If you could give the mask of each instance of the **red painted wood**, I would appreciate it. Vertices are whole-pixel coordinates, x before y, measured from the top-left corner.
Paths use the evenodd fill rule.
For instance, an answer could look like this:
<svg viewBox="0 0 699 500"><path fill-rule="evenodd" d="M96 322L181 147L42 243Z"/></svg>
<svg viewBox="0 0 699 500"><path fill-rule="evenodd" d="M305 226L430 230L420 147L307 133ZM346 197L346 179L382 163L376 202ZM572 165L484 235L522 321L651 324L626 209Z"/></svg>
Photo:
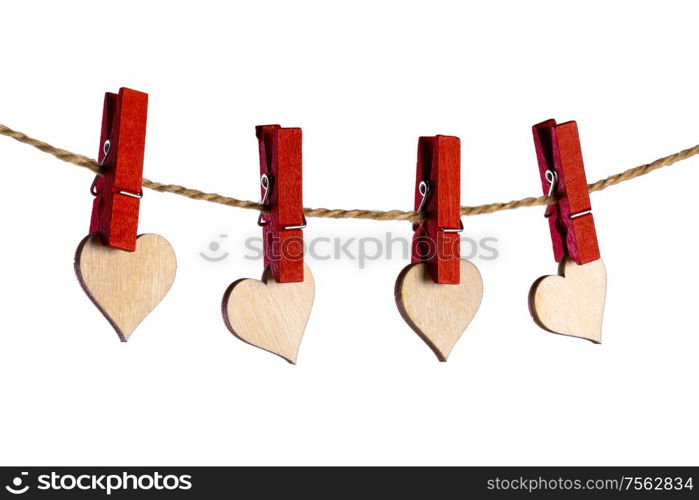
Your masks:
<svg viewBox="0 0 699 500"><path fill-rule="evenodd" d="M144 156L148 98L147 94L122 87L118 94L106 93L105 96L100 147L98 159L102 163L102 175L96 180L95 189L97 194L94 200L90 232L99 232L105 245L128 251L135 251L136 245L140 199L122 193L141 194L142 187L143 160ZM104 157L103 146L107 138L110 142L109 153Z"/></svg>
<svg viewBox="0 0 699 500"><path fill-rule="evenodd" d="M535 147L542 185L543 193L548 196L550 185L546 177L547 170L557 171L554 166L553 151L553 129L556 124L555 120L548 120L533 127L533 132ZM559 224L560 216L558 203L547 206L548 219L555 261L560 262L566 253L566 247L564 234L565 228L559 231Z"/></svg>
<svg viewBox="0 0 699 500"><path fill-rule="evenodd" d="M426 220L417 227L413 237L412 254L412 262L426 262L432 278L438 284L458 284L460 280L460 234L440 231L444 229L459 229L461 224L460 215L460 140L456 137L439 135L432 137L423 137L419 138L415 198L415 210L419 209L422 199L419 186L423 179L429 183L429 191L427 201L423 208Z"/></svg>
<svg viewBox="0 0 699 500"><path fill-rule="evenodd" d="M270 213L264 218L268 223L263 229L263 244L265 259L265 266L270 266L276 283L304 282L303 251L303 229L284 229L285 227L302 225L304 222L302 196L302 130L298 128L283 128L277 125L256 126L260 155L260 174L266 173L272 177L271 191L267 203Z"/></svg>
<svg viewBox="0 0 699 500"><path fill-rule="evenodd" d="M600 255L593 216L589 213L575 217L570 217L591 210L591 207L577 125L574 121L558 124L553 120L548 120L533 127L535 145L544 194L548 194L550 185L545 176L548 169L554 170L558 178L554 194L558 198L558 202L548 207L549 223L555 258L559 262L567 253L577 264L584 264L599 259Z"/></svg>

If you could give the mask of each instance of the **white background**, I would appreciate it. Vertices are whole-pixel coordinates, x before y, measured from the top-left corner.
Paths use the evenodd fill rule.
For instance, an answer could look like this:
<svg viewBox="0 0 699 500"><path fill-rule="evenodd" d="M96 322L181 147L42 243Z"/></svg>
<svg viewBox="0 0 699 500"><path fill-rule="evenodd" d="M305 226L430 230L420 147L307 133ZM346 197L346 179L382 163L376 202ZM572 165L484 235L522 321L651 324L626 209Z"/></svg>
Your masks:
<svg viewBox="0 0 699 500"><path fill-rule="evenodd" d="M0 138L0 266L0 460L2 464L198 465L271 464L587 464L697 464L697 278L696 186L699 181L699 157L591 197L609 282L602 346L547 333L532 323L527 307L528 288L537 277L556 272L542 207L464 219L465 237L498 237L498 260L476 260L486 285L482 307L447 362L442 364L400 318L393 300L394 279L407 262L399 258L376 260L360 271L354 260L308 261L316 277L316 298L297 367L237 340L226 329L219 313L222 292L235 278L260 276L262 263L243 259L242 239L258 235L255 213L148 191L142 202L140 231L164 234L177 250L179 270L172 292L124 345L83 293L73 274L74 249L87 232L91 208L90 173L6 138ZM145 176L247 199L259 198L255 125L270 123L304 127L304 203L311 207L411 209L417 137L439 133L462 137L462 204L471 205L541 194L530 126L547 118L577 119L590 182L699 143L696 11L691 3L615 3L509 2L267 2L236 5L213 2L27 2L4 4L0 16L2 44L0 122L66 149L96 156L104 92L126 86L150 93ZM311 219L305 237L407 236L411 230L408 223ZM209 264L198 255L215 239L232 255L220 264Z"/></svg>

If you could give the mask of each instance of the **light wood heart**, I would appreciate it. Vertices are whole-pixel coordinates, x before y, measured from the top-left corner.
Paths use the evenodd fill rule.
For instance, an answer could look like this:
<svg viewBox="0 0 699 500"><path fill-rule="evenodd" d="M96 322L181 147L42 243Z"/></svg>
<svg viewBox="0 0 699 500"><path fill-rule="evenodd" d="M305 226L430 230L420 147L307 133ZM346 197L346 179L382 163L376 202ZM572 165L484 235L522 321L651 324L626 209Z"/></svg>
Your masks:
<svg viewBox="0 0 699 500"><path fill-rule="evenodd" d="M138 236L135 252L129 252L106 246L102 243L99 234L95 233L86 237L78 246L75 259L75 269L79 282L92 301L112 325L123 342L127 341L135 329L159 303L170 289L175 277L177 264L174 250L166 239L156 234L146 234Z"/></svg>
<svg viewBox="0 0 699 500"><path fill-rule="evenodd" d="M579 266L570 257L565 257L561 262L558 276L545 276L536 281L531 288L529 301L531 314L539 325L550 332L587 339L596 343L601 343L601 333L606 291L606 272L604 264L601 259Z"/></svg>
<svg viewBox="0 0 699 500"><path fill-rule="evenodd" d="M222 311L226 325L235 336L249 344L278 355L292 364L296 363L299 348L312 307L315 289L314 279L309 267L304 265L304 281L296 283L276 283L269 268L265 269L261 281L250 279L241 279L231 284L223 296Z"/></svg>
<svg viewBox="0 0 699 500"><path fill-rule="evenodd" d="M476 313L482 300L483 286L480 274L476 266L468 261L462 260L460 264L460 284L436 284L430 276L426 264L422 263L408 265L398 276L395 287L395 297L398 308L403 318L411 327L432 349L440 361L446 361L452 349Z"/></svg>

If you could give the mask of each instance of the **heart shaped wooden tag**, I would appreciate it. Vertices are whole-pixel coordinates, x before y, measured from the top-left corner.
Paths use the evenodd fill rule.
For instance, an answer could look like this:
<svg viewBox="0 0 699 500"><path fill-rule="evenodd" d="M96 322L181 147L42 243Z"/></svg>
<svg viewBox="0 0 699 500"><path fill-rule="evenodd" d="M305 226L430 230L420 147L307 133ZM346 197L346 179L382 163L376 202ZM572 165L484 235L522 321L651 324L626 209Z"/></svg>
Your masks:
<svg viewBox="0 0 699 500"><path fill-rule="evenodd" d="M529 299L530 311L535 321L543 328L554 333L582 338L597 343L601 343L601 331L606 291L606 271L603 261L599 259L580 266L569 257L565 257L561 262L558 276L545 276L536 281L531 288Z"/></svg>
<svg viewBox="0 0 699 500"><path fill-rule="evenodd" d="M135 252L129 252L103 245L99 234L95 233L86 237L80 244L76 252L75 269L79 282L89 297L112 325L123 342L127 341L135 329L166 295L174 281L177 265L174 250L166 239L156 234L146 234L138 236Z"/></svg>
<svg viewBox="0 0 699 500"><path fill-rule="evenodd" d="M395 287L395 297L398 308L403 318L411 327L432 349L440 361L446 361L451 351L463 332L467 328L478 309L482 300L483 288L481 277L477 267L469 261L464 260L460 261L460 284L436 284L430 276L426 264L422 263L408 265L398 276Z"/></svg>
<svg viewBox="0 0 699 500"><path fill-rule="evenodd" d="M295 283L276 283L269 267L264 272L261 281L250 279L241 279L231 284L223 296L222 311L225 323L234 335L245 342L278 355L292 364L296 363L299 348L312 307L315 289L314 279L309 267L304 265L304 281Z"/></svg>

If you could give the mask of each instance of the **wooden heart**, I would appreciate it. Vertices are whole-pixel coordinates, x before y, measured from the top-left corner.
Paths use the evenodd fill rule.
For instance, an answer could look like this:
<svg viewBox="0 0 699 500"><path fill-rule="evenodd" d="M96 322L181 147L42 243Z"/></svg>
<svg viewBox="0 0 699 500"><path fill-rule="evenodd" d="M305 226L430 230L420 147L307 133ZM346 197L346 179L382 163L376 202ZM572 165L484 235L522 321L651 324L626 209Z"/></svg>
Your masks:
<svg viewBox="0 0 699 500"><path fill-rule="evenodd" d="M460 264L460 284L435 284L429 274L426 263L409 264L398 276L395 287L395 297L398 308L403 318L411 327L432 349L440 361L446 361L452 349L473 318L482 300L483 288L480 274L475 265L468 261L462 260Z"/></svg>
<svg viewBox="0 0 699 500"><path fill-rule="evenodd" d="M123 342L127 341L135 329L159 303L170 289L176 274L176 257L173 249L167 240L156 234L146 234L138 236L135 251L129 252L106 246L102 242L99 234L95 233L86 237L78 246L75 259L75 269L79 282L92 301L112 325Z"/></svg>
<svg viewBox="0 0 699 500"><path fill-rule="evenodd" d="M545 276L536 281L531 288L529 299L530 311L536 322L543 328L554 333L582 338L597 343L601 343L601 332L606 290L606 272L604 264L601 259L583 265L579 265L566 256L561 262L558 276Z"/></svg>
<svg viewBox="0 0 699 500"><path fill-rule="evenodd" d="M304 281L296 283L276 283L269 268L265 269L261 281L250 279L241 279L231 284L223 296L222 311L225 323L234 335L245 342L278 355L292 364L296 363L299 348L312 307L315 289L314 279L309 267L304 265Z"/></svg>

